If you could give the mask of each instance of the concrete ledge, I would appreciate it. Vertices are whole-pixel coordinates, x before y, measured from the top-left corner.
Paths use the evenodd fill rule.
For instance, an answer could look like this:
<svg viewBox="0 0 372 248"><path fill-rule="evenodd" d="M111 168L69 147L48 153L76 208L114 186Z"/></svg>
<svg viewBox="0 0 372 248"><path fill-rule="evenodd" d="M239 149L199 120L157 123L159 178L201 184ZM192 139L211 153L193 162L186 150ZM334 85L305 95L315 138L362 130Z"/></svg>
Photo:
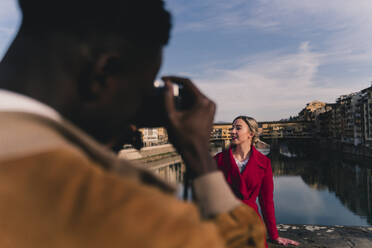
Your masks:
<svg viewBox="0 0 372 248"><path fill-rule="evenodd" d="M311 225L286 225L280 224L278 226L279 236L292 239L301 243L300 248L372 248L372 227L343 226L333 226ZM269 248L280 247L285 247L269 242Z"/></svg>
<svg viewBox="0 0 372 248"><path fill-rule="evenodd" d="M165 144L163 145L154 146L148 147L146 147L142 148L139 152L138 150L133 148L120 150L118 156L123 159L132 160L140 159L162 154L176 152L174 147L170 144Z"/></svg>
<svg viewBox="0 0 372 248"><path fill-rule="evenodd" d="M120 151L119 152L118 157L122 159L131 160L139 159L143 157L142 156L140 152L138 150L134 149L124 149Z"/></svg>

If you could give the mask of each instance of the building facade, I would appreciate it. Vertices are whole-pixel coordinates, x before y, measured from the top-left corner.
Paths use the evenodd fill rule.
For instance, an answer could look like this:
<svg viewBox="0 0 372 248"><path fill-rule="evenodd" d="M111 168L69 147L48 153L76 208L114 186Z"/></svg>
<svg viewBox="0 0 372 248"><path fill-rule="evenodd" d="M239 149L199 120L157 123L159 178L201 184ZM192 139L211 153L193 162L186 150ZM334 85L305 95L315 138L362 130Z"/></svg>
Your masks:
<svg viewBox="0 0 372 248"><path fill-rule="evenodd" d="M307 104L305 108L295 117L285 121L263 122L259 122L259 129L260 137L264 139L279 138L320 138L353 145L356 146L362 145L363 146L372 147L372 86L354 93L339 96L334 103L326 103L318 101L314 101ZM139 130L141 131L144 145L149 146L159 145L168 143L168 136L165 128L144 128ZM210 142L223 141L227 145L231 138L230 131L232 126L231 123L217 123L213 125L210 137Z"/></svg>
<svg viewBox="0 0 372 248"><path fill-rule="evenodd" d="M161 127L159 128L142 128L138 130L142 133L142 139L145 147L152 146L154 146L168 143L168 136L165 128Z"/></svg>

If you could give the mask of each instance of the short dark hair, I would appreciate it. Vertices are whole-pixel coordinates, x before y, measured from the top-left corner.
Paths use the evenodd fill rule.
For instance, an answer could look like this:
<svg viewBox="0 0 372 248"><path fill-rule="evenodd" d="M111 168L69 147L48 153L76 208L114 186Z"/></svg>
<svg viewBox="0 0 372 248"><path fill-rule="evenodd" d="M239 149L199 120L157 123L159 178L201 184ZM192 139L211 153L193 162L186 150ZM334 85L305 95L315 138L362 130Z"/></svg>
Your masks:
<svg viewBox="0 0 372 248"><path fill-rule="evenodd" d="M95 32L101 34L117 34L121 35L128 41L135 45L155 46L160 47L166 45L169 39L169 34L171 27L171 17L169 12L165 10L163 0L108 0L102 1L80 0L18 0L23 14L22 28L26 32L37 34L56 32L63 32L80 34L83 32Z"/></svg>

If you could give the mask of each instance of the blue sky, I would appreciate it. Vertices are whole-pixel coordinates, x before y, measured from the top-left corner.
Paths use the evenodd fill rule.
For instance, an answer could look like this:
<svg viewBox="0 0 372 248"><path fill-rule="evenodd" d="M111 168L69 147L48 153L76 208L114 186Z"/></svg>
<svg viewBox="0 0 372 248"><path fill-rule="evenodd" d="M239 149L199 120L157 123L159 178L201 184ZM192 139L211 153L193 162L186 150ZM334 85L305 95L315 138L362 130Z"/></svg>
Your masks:
<svg viewBox="0 0 372 248"><path fill-rule="evenodd" d="M260 121L269 120L277 120L295 115L310 101L315 100L334 102L339 95L354 92L370 86L372 77L372 0L366 0L250 0L165 0L167 8L172 12L174 19L174 26L170 43L165 49L164 62L159 75L173 74L190 77L203 92L217 103L216 121L230 121L236 116L241 114L250 115ZM21 18L16 8L15 0L0 0L0 57L15 34Z"/></svg>

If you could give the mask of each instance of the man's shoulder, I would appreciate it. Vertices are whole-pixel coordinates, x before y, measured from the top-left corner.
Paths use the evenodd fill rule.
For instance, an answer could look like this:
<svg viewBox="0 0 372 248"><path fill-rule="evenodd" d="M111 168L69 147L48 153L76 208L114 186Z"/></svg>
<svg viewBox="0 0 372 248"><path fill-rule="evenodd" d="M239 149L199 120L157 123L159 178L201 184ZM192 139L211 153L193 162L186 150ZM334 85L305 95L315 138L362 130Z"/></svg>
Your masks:
<svg viewBox="0 0 372 248"><path fill-rule="evenodd" d="M28 171L32 173L32 170L39 170L45 166L49 169L52 168L62 171L74 164L75 168L81 168L90 166L94 169L99 168L79 146L71 142L53 127L28 114L16 113L8 113L0 112L0 163L2 166L7 165L12 165L15 169L20 168L24 171Z"/></svg>
<svg viewBox="0 0 372 248"><path fill-rule="evenodd" d="M40 155L48 154L48 158L50 159L57 154L63 153L67 159L69 155L83 159L88 160L94 163L99 167L110 169L118 164L129 163L124 161L119 161L115 154L111 152L95 141L82 131L70 124L67 128L64 123L59 123L37 115L27 113L7 112L0 112L0 161L17 160L21 158L29 158L38 159Z"/></svg>
<svg viewBox="0 0 372 248"><path fill-rule="evenodd" d="M151 185L168 192L173 192L174 188L152 173L140 166L135 166L129 161L122 159L102 145L97 142L86 133L66 121L62 123L56 123L55 121L46 119L42 117L23 113L10 113L0 112L0 161L23 158L28 158L39 159L40 157L35 155L43 155L48 154L49 161L59 154L64 153L65 155L60 158L64 161L69 158L85 160L95 167L109 171L114 172L122 177L135 179Z"/></svg>
<svg viewBox="0 0 372 248"><path fill-rule="evenodd" d="M48 126L30 118L28 114L5 112L0 112L0 116L1 120L0 125L0 160L5 160L36 154L48 150L68 145L68 142L52 128Z"/></svg>

